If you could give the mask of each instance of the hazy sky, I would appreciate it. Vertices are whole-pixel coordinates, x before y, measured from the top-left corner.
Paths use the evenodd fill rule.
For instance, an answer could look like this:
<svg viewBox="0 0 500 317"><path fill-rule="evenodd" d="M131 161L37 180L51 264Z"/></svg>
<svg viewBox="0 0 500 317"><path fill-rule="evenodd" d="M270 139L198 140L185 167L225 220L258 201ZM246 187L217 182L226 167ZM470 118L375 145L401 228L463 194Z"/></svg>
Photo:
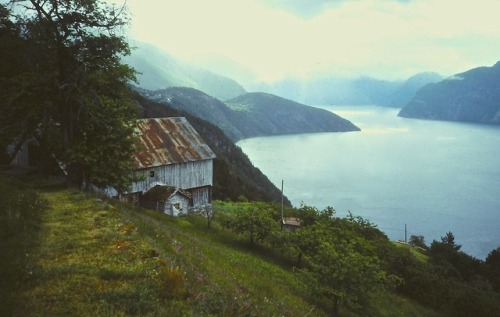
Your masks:
<svg viewBox="0 0 500 317"><path fill-rule="evenodd" d="M273 81L287 75L308 76L318 73L331 73L343 76L369 75L380 78L403 79L422 71L435 71L447 76L478 66L490 66L500 59L500 0L405 0L177 0L127 0L133 23L128 33L137 39L157 45L174 56L204 64L212 68L237 67L251 69L259 79Z"/></svg>

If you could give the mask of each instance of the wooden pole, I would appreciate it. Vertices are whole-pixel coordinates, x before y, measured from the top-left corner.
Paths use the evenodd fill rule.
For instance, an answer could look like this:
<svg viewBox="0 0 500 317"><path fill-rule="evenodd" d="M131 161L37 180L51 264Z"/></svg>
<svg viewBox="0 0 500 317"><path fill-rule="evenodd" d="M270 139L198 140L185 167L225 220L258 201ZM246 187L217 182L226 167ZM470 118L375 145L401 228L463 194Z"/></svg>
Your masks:
<svg viewBox="0 0 500 317"><path fill-rule="evenodd" d="M283 229L284 221L284 213L283 209L284 209L283 203L284 199L283 189L284 185L284 180L282 180L281 193L281 230Z"/></svg>
<svg viewBox="0 0 500 317"><path fill-rule="evenodd" d="M405 224L405 243L409 242L407 240L407 224Z"/></svg>

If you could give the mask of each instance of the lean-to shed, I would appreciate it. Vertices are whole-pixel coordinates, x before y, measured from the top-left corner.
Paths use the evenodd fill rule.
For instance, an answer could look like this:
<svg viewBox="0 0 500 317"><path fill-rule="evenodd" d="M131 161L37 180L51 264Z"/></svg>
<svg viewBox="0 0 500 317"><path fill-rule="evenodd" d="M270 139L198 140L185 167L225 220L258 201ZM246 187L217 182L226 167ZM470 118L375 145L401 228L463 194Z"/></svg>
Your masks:
<svg viewBox="0 0 500 317"><path fill-rule="evenodd" d="M135 156L135 161L137 169L136 173L140 180L134 183L131 190L128 194L129 198L145 206L155 202L147 198L155 195L146 195L152 189L159 193L164 192L166 196L155 199L158 206L161 201L165 207L163 211L170 214L179 214L179 201L180 196L189 205L181 207L183 211L205 210L211 207L211 191L213 183L213 161L215 157L214 153L187 120L183 117L143 119L139 121L136 132L140 142L138 151ZM157 187L166 187L162 192ZM179 189L173 192L167 188ZM172 199L177 201L168 201Z"/></svg>

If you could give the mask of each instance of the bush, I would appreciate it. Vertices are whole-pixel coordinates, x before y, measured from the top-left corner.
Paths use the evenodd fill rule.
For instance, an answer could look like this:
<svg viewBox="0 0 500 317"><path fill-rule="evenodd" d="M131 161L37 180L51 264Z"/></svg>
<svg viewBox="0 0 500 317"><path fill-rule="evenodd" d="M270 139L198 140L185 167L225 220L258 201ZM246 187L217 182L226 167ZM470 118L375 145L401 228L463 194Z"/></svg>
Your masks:
<svg viewBox="0 0 500 317"><path fill-rule="evenodd" d="M27 255L34 240L41 218L42 213L47 207L47 202L39 197L39 196L34 190L20 190L0 176L0 281L0 299L0 316L10 316L15 306L15 300L14 293L19 284L19 281L26 277L27 272L31 272L31 270L27 270Z"/></svg>
<svg viewBox="0 0 500 317"><path fill-rule="evenodd" d="M34 190L20 190L16 188L11 184L7 183L4 179L0 179L0 236L4 238L26 232L37 227L42 213L47 207L47 202L41 198L39 196Z"/></svg>

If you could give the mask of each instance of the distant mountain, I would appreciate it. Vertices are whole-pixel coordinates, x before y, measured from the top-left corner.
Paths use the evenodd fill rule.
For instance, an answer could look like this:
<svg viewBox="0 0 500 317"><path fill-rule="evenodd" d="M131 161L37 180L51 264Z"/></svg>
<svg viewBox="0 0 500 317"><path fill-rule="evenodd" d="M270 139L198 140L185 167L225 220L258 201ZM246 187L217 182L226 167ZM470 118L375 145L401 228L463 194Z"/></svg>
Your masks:
<svg viewBox="0 0 500 317"><path fill-rule="evenodd" d="M407 80L392 94L380 103L379 105L389 107L401 108L408 104L415 95L418 90L424 86L430 83L435 83L444 80L442 76L436 73L432 72L422 72L411 77Z"/></svg>
<svg viewBox="0 0 500 317"><path fill-rule="evenodd" d="M371 77L348 78L333 76L324 76L305 79L287 78L268 85L261 84L259 88L263 91L278 95L301 103L319 105L356 105L379 104L398 89L402 82L382 80Z"/></svg>
<svg viewBox="0 0 500 317"><path fill-rule="evenodd" d="M450 77L438 83L426 85L418 91L413 99L399 112L399 116L403 117L440 120L460 121L484 123L496 124L500 124L500 61L491 67L479 67Z"/></svg>
<svg viewBox="0 0 500 317"><path fill-rule="evenodd" d="M233 119L242 133L248 137L254 136L283 134L294 133L359 131L359 128L349 121L338 116L328 111L308 106L280 97L271 94L263 93L248 93L227 101L226 104L235 111L236 115Z"/></svg>
<svg viewBox="0 0 500 317"><path fill-rule="evenodd" d="M234 111L224 103L218 99L210 96L203 92L193 88L177 87L171 87L166 89L151 91L144 90L140 93L145 97L153 101L166 104L173 108L184 111L203 119L217 126L225 132L228 137L235 141L240 140L246 137L233 122Z"/></svg>
<svg viewBox="0 0 500 317"><path fill-rule="evenodd" d="M136 42L135 47L131 55L124 58L124 62L135 68L139 72L138 76L139 86L142 88L151 90L162 89L169 87L189 87L198 89L223 100L233 98L246 92L244 88L238 83L232 79L214 73L201 68L192 66L176 59L167 53L156 47L142 42Z"/></svg>
<svg viewBox="0 0 500 317"><path fill-rule="evenodd" d="M328 111L300 104L274 95L263 93L251 93L229 100L225 103L200 91L190 88L171 87L163 90L151 91L141 91L142 95L151 100L161 103L166 103L177 109L182 110L204 119L220 128L235 142L241 139L258 136L294 133L323 132L335 132L356 131L360 129L348 121Z"/></svg>

